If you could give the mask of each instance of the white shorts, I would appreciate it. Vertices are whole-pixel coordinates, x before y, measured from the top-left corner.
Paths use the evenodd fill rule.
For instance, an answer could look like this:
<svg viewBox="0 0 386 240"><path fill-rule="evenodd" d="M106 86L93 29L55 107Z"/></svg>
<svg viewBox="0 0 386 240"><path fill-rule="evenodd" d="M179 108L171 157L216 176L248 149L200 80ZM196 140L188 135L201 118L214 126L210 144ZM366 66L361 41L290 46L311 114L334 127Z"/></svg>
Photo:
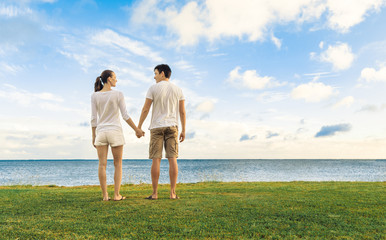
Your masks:
<svg viewBox="0 0 386 240"><path fill-rule="evenodd" d="M125 143L124 136L122 132L118 131L102 131L104 132L99 132L96 134L95 143L94 141L95 146L111 145L109 146L114 147L115 147L124 145Z"/></svg>

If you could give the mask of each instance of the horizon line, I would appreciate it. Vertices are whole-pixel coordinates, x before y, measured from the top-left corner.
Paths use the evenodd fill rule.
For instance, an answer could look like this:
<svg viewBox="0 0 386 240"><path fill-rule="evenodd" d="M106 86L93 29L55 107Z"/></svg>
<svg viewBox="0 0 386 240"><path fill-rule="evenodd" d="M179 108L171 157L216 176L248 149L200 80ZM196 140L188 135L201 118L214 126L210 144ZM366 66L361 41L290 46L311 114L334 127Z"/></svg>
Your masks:
<svg viewBox="0 0 386 240"><path fill-rule="evenodd" d="M189 158L183 159L185 158L181 158L176 160L386 160L386 158ZM79 161L77 160L85 161L100 161L96 158L94 159L88 158L72 158L64 159L66 158L60 159L49 158L41 159L38 158L34 159L0 159L0 161ZM151 160L153 159L132 158L129 158L125 159L121 159L124 160ZM108 161L113 160L112 157L111 159L107 159ZM162 158L162 160L167 160L167 158Z"/></svg>

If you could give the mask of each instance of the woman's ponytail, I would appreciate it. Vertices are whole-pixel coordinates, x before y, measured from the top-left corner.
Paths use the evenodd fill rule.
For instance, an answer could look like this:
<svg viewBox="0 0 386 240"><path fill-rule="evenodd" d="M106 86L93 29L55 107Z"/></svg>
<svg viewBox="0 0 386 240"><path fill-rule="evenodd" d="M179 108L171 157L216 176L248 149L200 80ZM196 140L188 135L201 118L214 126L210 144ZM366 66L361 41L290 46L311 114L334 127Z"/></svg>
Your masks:
<svg viewBox="0 0 386 240"><path fill-rule="evenodd" d="M103 87L101 78L99 75L96 79L94 86L94 91L96 92L100 91Z"/></svg>
<svg viewBox="0 0 386 240"><path fill-rule="evenodd" d="M114 71L108 70L104 70L101 75L97 77L94 86L94 91L97 92L103 89L103 85L107 82L108 77L111 77L113 72Z"/></svg>

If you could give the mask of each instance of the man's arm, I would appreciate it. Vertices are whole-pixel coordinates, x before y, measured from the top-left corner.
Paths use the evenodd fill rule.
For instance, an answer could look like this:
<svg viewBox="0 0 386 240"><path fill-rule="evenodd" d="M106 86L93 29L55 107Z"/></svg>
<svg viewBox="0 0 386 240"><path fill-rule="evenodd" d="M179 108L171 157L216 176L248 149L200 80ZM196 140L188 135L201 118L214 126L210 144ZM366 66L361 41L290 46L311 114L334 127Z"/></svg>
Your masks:
<svg viewBox="0 0 386 240"><path fill-rule="evenodd" d="M146 98L146 100L142 109L142 110L138 126L139 129L142 129L142 125L146 118L150 110L151 105L153 100L152 100L148 98Z"/></svg>
<svg viewBox="0 0 386 240"><path fill-rule="evenodd" d="M179 103L179 110L180 118L182 129L180 135L180 139L179 137L180 142L183 142L185 138L185 134L186 120L186 113L185 109L184 100L180 100Z"/></svg>

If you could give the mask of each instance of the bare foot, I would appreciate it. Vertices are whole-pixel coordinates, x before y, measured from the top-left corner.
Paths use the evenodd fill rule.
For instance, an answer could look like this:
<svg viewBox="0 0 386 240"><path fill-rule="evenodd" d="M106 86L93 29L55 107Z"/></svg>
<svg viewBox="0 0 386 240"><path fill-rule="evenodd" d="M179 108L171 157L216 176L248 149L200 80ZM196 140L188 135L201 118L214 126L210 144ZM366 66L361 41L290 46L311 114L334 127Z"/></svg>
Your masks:
<svg viewBox="0 0 386 240"><path fill-rule="evenodd" d="M158 196L153 194L151 195L144 199L152 200L154 200L158 199Z"/></svg>
<svg viewBox="0 0 386 240"><path fill-rule="evenodd" d="M119 195L121 196L115 197L114 196L114 201L120 201L126 199L126 197Z"/></svg>
<svg viewBox="0 0 386 240"><path fill-rule="evenodd" d="M175 193L174 194L170 194L170 199L177 200L175 199L179 199L178 195Z"/></svg>

